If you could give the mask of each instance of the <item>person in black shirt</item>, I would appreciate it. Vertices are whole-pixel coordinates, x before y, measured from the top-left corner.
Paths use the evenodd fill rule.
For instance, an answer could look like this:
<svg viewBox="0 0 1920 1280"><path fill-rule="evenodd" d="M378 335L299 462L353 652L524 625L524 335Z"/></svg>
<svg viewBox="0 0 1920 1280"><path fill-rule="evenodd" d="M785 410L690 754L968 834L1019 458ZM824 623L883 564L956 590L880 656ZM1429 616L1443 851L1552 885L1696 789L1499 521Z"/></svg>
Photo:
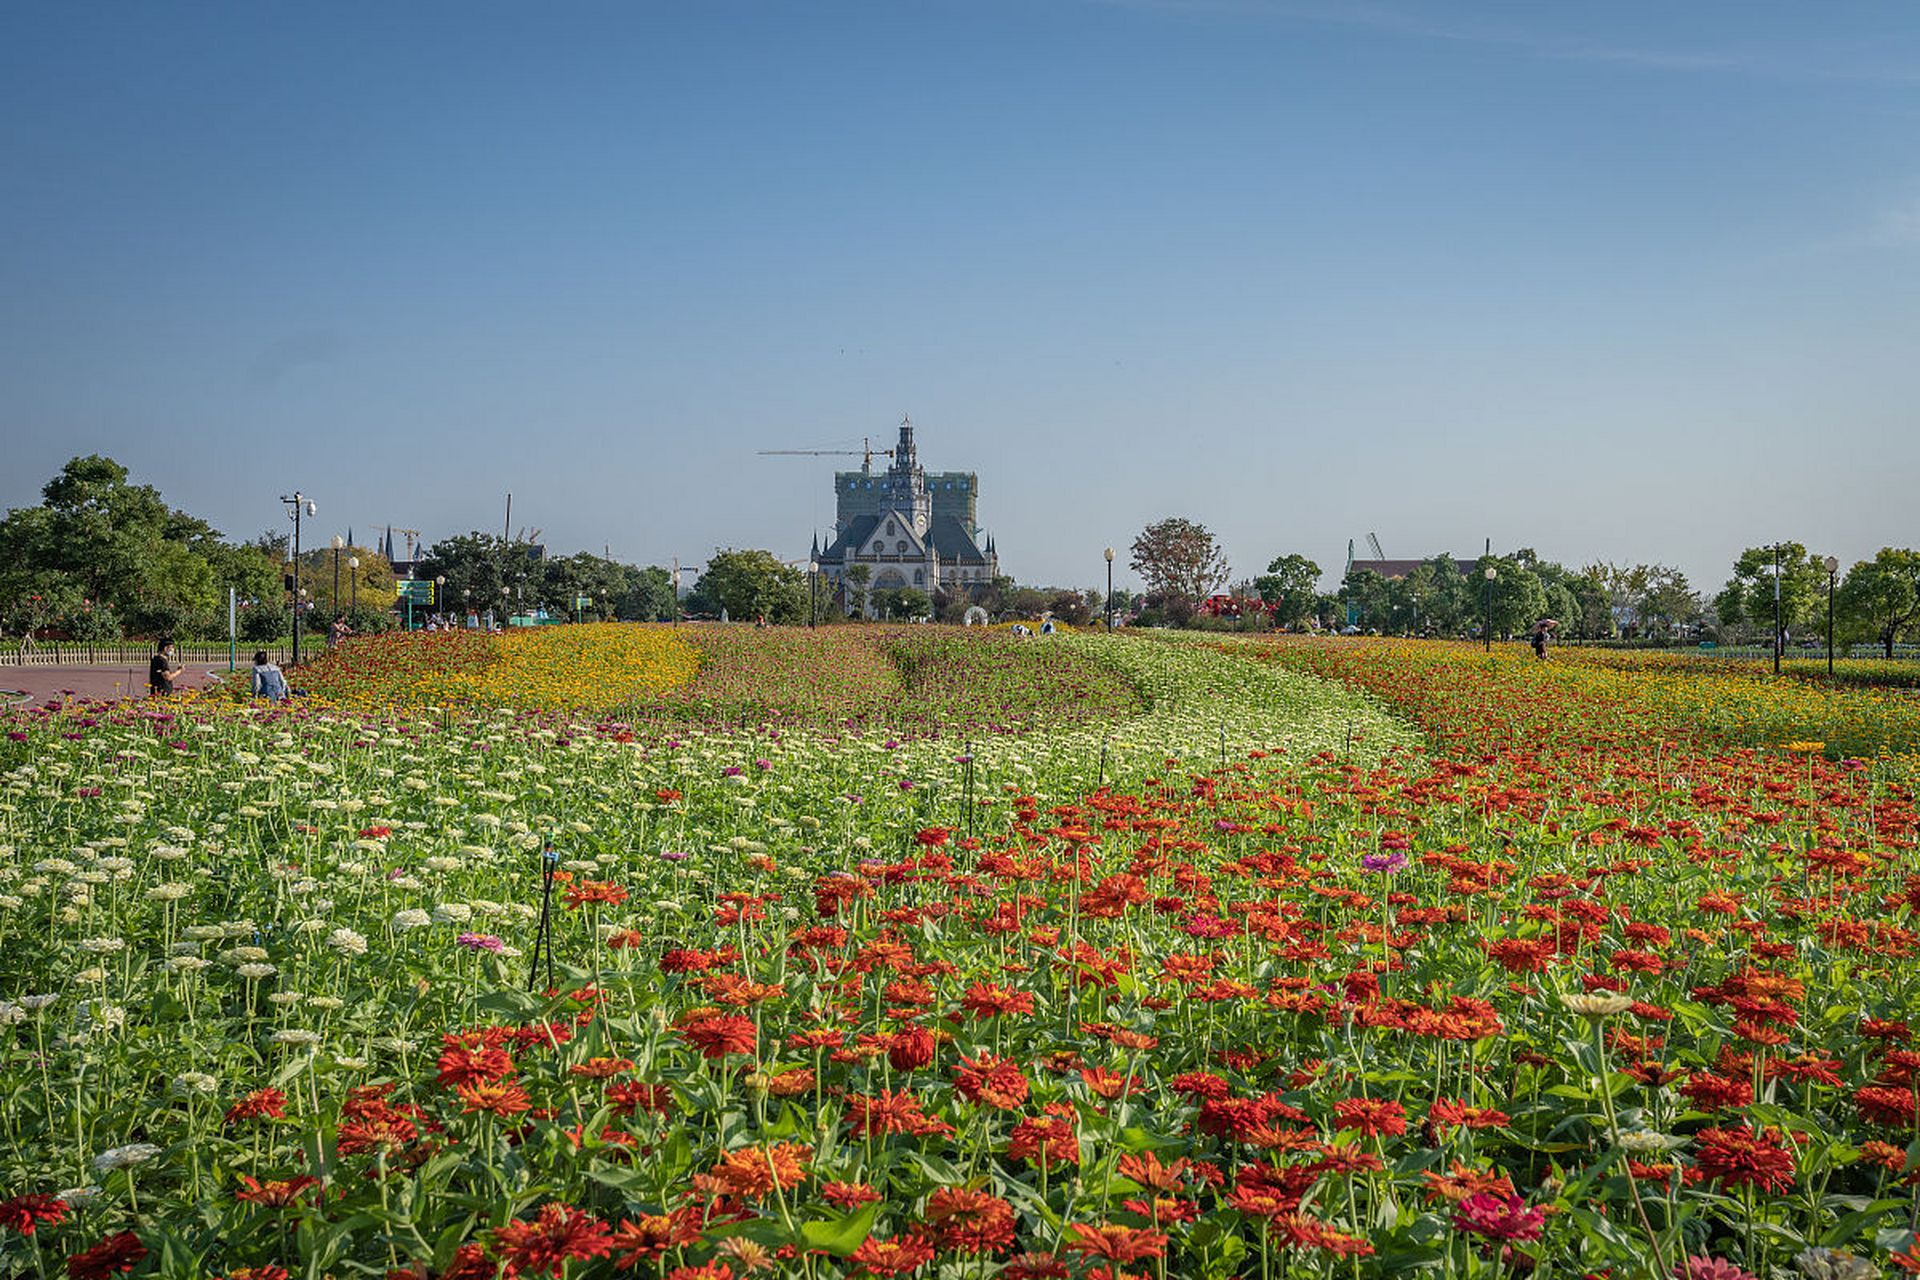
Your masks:
<svg viewBox="0 0 1920 1280"><path fill-rule="evenodd" d="M174 692L177 681L184 672L184 668L174 661L175 651L171 638L161 638L157 643L155 653L150 663L149 685L150 697Z"/></svg>

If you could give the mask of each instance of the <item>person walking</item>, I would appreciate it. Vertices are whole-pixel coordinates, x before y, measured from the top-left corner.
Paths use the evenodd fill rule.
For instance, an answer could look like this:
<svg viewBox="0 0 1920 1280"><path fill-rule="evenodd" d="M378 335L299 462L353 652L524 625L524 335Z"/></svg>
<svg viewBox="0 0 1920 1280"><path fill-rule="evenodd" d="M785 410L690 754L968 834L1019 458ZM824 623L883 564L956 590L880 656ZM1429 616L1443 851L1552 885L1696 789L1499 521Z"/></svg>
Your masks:
<svg viewBox="0 0 1920 1280"><path fill-rule="evenodd" d="M159 696L169 694L176 691L178 681L184 674L184 668L175 660L177 651L170 636L157 639L155 653L150 662L149 683L149 696Z"/></svg>
<svg viewBox="0 0 1920 1280"><path fill-rule="evenodd" d="M282 670L270 660L267 650L260 650L254 654L250 691L252 696L265 698L274 703L284 702L288 698L289 689Z"/></svg>
<svg viewBox="0 0 1920 1280"><path fill-rule="evenodd" d="M1556 620L1549 618L1540 618L1533 626L1529 633L1529 641L1537 660L1545 660L1548 642L1558 625Z"/></svg>

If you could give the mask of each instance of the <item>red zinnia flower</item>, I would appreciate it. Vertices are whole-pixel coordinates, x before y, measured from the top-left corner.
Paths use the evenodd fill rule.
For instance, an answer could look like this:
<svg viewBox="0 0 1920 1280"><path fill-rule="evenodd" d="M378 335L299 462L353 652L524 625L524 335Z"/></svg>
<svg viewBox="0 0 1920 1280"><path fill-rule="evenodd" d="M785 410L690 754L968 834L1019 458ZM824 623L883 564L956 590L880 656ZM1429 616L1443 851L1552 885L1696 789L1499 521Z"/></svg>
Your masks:
<svg viewBox="0 0 1920 1280"><path fill-rule="evenodd" d="M1456 1229L1497 1241L1530 1241L1539 1238L1545 1223L1545 1212L1528 1206L1519 1197L1483 1192L1468 1196L1458 1204L1453 1220Z"/></svg>
<svg viewBox="0 0 1920 1280"><path fill-rule="evenodd" d="M43 1194L22 1194L0 1203L0 1227L9 1228L23 1235L32 1236L39 1221L56 1226L65 1221L68 1211L67 1203L54 1196Z"/></svg>
<svg viewBox="0 0 1920 1280"><path fill-rule="evenodd" d="M924 1237L916 1233L907 1233L886 1241L870 1236L850 1257L850 1261L876 1276L889 1277L914 1271L933 1259L936 1251Z"/></svg>
<svg viewBox="0 0 1920 1280"><path fill-rule="evenodd" d="M234 1104L225 1114L225 1123L232 1124L238 1121L262 1116L278 1118L284 1115L287 1097L281 1090L274 1088L261 1088L251 1092Z"/></svg>
<svg viewBox="0 0 1920 1280"><path fill-rule="evenodd" d="M533 1221L517 1220L491 1232L495 1255L511 1270L560 1277L568 1260L596 1258L610 1253L614 1240L607 1225L588 1213L557 1202L547 1202Z"/></svg>
<svg viewBox="0 0 1920 1280"><path fill-rule="evenodd" d="M757 1048L757 1031L751 1018L740 1015L716 1015L689 1021L679 1028L679 1035L706 1058L714 1059L733 1054L752 1055Z"/></svg>
<svg viewBox="0 0 1920 1280"><path fill-rule="evenodd" d="M1015 1230L1014 1213L1008 1202L985 1191L963 1187L947 1186L935 1190L926 1202L925 1217L935 1230L939 1248L963 1254L997 1253L1011 1245Z"/></svg>
<svg viewBox="0 0 1920 1280"><path fill-rule="evenodd" d="M68 1280L102 1280L113 1275L129 1271L147 1255L148 1251L133 1232L126 1231L107 1238L83 1252L67 1257Z"/></svg>
<svg viewBox="0 0 1920 1280"><path fill-rule="evenodd" d="M1344 1099L1334 1104L1335 1129L1356 1131L1368 1136L1392 1136L1405 1133L1407 1127L1404 1109L1399 1102L1383 1099Z"/></svg>
<svg viewBox="0 0 1920 1280"><path fill-rule="evenodd" d="M1071 1224L1069 1229L1079 1237L1067 1244L1069 1250L1116 1264L1123 1264L1143 1259L1160 1257L1164 1252L1168 1237L1166 1233L1111 1224L1090 1225L1084 1224Z"/></svg>
<svg viewBox="0 0 1920 1280"><path fill-rule="evenodd" d="M1770 1191L1784 1190L1793 1183L1795 1167L1793 1153L1781 1145L1779 1132L1771 1129L1749 1129L1739 1130L1708 1128L1697 1133L1696 1166L1702 1174L1729 1187L1753 1186Z"/></svg>

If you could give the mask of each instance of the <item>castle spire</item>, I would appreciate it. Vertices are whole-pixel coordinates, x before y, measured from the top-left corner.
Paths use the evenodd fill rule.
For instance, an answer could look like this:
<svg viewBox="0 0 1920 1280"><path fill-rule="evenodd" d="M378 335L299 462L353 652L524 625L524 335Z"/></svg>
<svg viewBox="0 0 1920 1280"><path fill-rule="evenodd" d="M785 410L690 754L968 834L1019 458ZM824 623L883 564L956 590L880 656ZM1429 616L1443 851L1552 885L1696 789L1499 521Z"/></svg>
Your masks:
<svg viewBox="0 0 1920 1280"><path fill-rule="evenodd" d="M913 427L910 416L903 415L894 458L895 466L903 470L912 470L917 464Z"/></svg>

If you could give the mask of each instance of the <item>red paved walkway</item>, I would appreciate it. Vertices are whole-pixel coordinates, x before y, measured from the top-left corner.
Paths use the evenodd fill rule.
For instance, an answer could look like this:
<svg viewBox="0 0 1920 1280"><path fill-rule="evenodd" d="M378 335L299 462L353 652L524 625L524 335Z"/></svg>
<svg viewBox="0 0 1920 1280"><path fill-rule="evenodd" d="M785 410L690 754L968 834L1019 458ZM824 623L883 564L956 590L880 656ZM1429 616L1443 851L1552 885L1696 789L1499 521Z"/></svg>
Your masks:
<svg viewBox="0 0 1920 1280"><path fill-rule="evenodd" d="M108 667L43 666L9 667L0 668L0 705L15 705L18 700L13 695L20 692L28 693L28 702L37 703L64 698L68 691L77 696L100 699L115 699L129 695L146 696L146 668ZM208 683L210 673L226 674L223 662L215 666L202 663L188 663L180 683L181 687L201 687ZM238 675L245 679L245 668Z"/></svg>

